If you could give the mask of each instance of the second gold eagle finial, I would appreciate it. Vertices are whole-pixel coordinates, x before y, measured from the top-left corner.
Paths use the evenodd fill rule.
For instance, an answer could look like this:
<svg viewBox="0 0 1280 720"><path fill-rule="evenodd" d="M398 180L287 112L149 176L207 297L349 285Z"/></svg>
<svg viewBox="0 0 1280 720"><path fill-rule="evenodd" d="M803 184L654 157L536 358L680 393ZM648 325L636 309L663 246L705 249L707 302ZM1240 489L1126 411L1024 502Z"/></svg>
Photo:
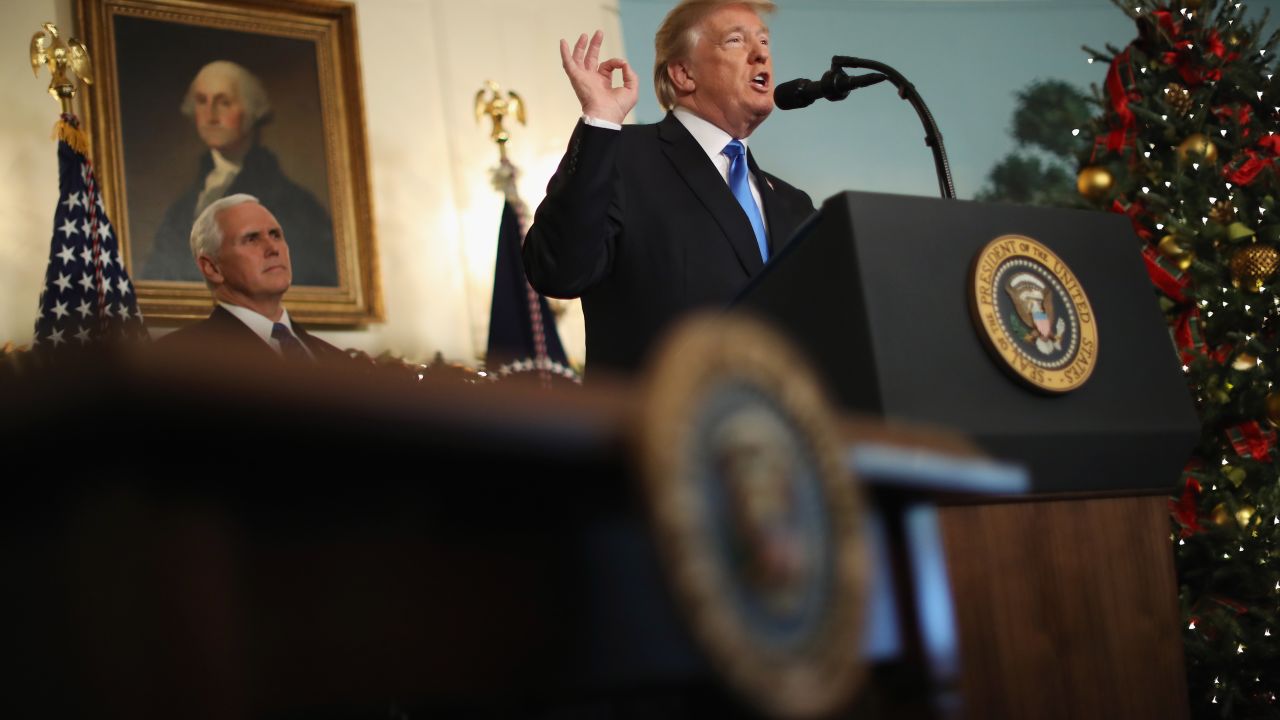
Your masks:
<svg viewBox="0 0 1280 720"><path fill-rule="evenodd" d="M478 91L475 97L475 113L477 122L487 115L493 122L491 137L499 146L500 154L505 158L505 145L509 138L509 134L503 126L503 118L511 116L522 125L526 124L526 114L524 102L516 92L510 90L503 98L499 85L492 81L486 81L485 87Z"/></svg>

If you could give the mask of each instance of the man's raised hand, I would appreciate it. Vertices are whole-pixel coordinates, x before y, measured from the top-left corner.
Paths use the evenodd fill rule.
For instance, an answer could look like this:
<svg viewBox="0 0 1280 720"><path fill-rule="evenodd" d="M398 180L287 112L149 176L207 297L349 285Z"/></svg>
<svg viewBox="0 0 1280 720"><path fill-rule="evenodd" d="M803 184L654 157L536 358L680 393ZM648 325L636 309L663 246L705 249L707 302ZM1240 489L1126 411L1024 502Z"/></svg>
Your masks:
<svg viewBox="0 0 1280 720"><path fill-rule="evenodd" d="M563 67L580 102L584 115L620 124L637 103L638 95L638 76L625 60L615 57L599 63L599 53L604 33L598 29L590 38L585 34L581 35L571 50L566 40L559 41ZM617 68L622 71L623 86L613 88L612 75Z"/></svg>

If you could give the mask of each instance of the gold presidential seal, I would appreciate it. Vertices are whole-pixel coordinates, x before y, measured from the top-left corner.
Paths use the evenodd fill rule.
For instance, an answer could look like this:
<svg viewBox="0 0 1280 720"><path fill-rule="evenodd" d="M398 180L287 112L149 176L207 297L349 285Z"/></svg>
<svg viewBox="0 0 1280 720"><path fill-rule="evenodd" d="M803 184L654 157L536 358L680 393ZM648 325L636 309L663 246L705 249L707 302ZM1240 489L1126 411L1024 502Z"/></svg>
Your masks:
<svg viewBox="0 0 1280 720"><path fill-rule="evenodd" d="M669 334L651 360L640 418L634 429L637 468L655 539L672 595L693 639L724 683L765 718L833 717L849 707L866 676L867 663L859 652L871 569L859 483L844 463L844 442L817 376L787 340L757 320L731 314L689 317Z"/></svg>
<svg viewBox="0 0 1280 720"><path fill-rule="evenodd" d="M989 242L976 256L971 274L970 305L979 336L998 361L1018 379L1043 391L1061 393L1075 390L1088 380L1095 367L1098 349L1097 321L1083 288L1070 268L1042 243L1022 235L1003 235Z"/></svg>

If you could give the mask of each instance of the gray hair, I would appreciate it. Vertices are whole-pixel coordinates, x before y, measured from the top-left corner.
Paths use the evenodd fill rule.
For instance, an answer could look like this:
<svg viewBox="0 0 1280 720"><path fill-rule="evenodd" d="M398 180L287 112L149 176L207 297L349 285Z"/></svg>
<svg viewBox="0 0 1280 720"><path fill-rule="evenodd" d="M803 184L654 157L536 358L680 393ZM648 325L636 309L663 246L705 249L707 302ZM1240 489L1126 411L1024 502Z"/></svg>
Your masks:
<svg viewBox="0 0 1280 720"><path fill-rule="evenodd" d="M198 265L200 256L207 256L216 261L224 240L222 229L218 222L218 215L223 211L232 207L247 203L260 203L256 197L245 193L238 193L221 198L211 203L202 211L193 224L189 241L193 259Z"/></svg>
<svg viewBox="0 0 1280 720"><path fill-rule="evenodd" d="M189 86L181 107L181 112L188 117L194 116L195 104L193 93L196 82L207 74L223 74L229 76L238 90L239 98L244 106L250 124L248 129L256 126L270 115L272 110L267 93L259 78L250 71L237 63L225 60L217 60L204 65L193 79Z"/></svg>

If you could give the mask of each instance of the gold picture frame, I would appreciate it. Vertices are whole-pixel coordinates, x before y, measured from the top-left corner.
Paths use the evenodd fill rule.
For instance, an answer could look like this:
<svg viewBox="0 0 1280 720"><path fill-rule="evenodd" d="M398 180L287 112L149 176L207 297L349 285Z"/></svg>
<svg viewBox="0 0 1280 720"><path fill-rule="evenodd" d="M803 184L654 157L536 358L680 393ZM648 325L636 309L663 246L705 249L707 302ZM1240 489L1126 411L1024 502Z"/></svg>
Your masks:
<svg viewBox="0 0 1280 720"><path fill-rule="evenodd" d="M185 239L204 189L215 186L213 168L224 156L215 152L217 136L194 120L201 116L187 96L197 97L194 80L211 62L220 61L218 71L206 77L245 88L257 82L258 91L235 90L250 110L223 125L238 127L245 137L226 155L241 160L226 192L251 192L280 219L294 262L294 284L285 298L291 315L312 325L357 326L384 319L372 211L362 85L354 5L332 0L227 0L215 4L190 0L76 0L79 28L95 68L95 81L82 108L106 204L146 320L172 324L208 316L210 295L197 273Z"/></svg>

